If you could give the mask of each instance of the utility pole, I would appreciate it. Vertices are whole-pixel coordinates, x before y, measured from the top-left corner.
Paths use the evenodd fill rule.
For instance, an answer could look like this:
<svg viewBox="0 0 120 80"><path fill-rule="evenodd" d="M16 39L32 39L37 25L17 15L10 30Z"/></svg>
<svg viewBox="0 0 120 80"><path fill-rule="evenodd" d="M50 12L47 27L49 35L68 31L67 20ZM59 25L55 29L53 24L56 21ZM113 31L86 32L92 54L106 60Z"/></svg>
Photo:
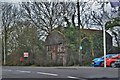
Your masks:
<svg viewBox="0 0 120 80"><path fill-rule="evenodd" d="M80 11L79 0L77 0L77 5L78 15L77 13L78 17L78 29L80 29Z"/></svg>
<svg viewBox="0 0 120 80"><path fill-rule="evenodd" d="M78 40L78 49L81 45L81 40L80 42L81 38L80 33L81 35L80 27L81 23L80 18L80 4L79 0L77 0L77 10L78 14L77 12L78 18L78 24L77 28ZM80 60L81 60L80 58L81 54L80 56L81 52L79 48L79 59L78 57L79 60L78 60L80 64Z"/></svg>

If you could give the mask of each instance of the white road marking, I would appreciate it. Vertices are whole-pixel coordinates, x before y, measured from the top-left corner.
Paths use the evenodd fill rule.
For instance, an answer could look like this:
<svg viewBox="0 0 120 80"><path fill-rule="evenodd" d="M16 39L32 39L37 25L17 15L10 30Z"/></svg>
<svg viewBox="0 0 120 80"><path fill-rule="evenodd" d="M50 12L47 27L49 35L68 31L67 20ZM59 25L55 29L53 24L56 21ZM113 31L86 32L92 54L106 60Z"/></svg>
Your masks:
<svg viewBox="0 0 120 80"><path fill-rule="evenodd" d="M38 74L49 75L54 76L58 76L58 74L48 73L41 72L37 72Z"/></svg>
<svg viewBox="0 0 120 80"><path fill-rule="evenodd" d="M78 79L80 79L78 77L68 76L67 77L67 78Z"/></svg>
<svg viewBox="0 0 120 80"><path fill-rule="evenodd" d="M17 71L25 73L32 73L30 71L26 71L16 70Z"/></svg>

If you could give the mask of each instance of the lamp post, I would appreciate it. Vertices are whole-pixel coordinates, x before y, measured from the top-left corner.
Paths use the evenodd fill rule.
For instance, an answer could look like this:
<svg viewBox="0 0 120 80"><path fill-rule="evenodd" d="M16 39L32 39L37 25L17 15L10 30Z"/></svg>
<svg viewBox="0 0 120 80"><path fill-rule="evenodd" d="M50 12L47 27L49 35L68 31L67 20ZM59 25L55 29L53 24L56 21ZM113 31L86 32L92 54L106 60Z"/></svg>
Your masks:
<svg viewBox="0 0 120 80"><path fill-rule="evenodd" d="M103 39L104 51L104 66L106 69L106 36L105 25L106 21L103 26Z"/></svg>
<svg viewBox="0 0 120 80"><path fill-rule="evenodd" d="M106 36L105 25L107 21L106 20L106 19L103 19L103 40L104 52L104 68L106 68ZM103 0L103 16L105 12L104 11L104 4L105 0ZM102 17L104 18L104 16Z"/></svg>

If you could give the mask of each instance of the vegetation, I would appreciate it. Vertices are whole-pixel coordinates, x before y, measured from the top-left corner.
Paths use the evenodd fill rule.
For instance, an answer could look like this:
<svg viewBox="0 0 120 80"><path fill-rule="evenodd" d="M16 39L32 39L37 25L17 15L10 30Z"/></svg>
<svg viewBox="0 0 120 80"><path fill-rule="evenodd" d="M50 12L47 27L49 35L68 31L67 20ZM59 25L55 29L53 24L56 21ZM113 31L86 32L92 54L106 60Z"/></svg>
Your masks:
<svg viewBox="0 0 120 80"><path fill-rule="evenodd" d="M77 47L78 43L79 43L77 39L78 39L78 36L76 31L74 27L66 27L68 28L64 28L64 34L66 38L67 42L68 45L67 45L69 49L68 52L69 50L68 55L69 53L68 60L68 65L90 65L92 60L94 57L98 57L103 55L103 40L101 32L93 33L95 34L90 34L90 32L85 31L85 32L81 30L81 39L80 43L82 44L79 44L79 48ZM81 45L82 49L80 51L80 47ZM87 57L87 61L86 59Z"/></svg>
<svg viewBox="0 0 120 80"><path fill-rule="evenodd" d="M110 21L108 21L105 25L106 29L111 31L113 36L115 37L116 44L118 48L119 49L117 49L119 53L120 51L119 52L120 46L120 27L119 29L120 23L120 6L118 9L118 16L114 18Z"/></svg>
<svg viewBox="0 0 120 80"><path fill-rule="evenodd" d="M0 66L2 63L2 38L0 38Z"/></svg>
<svg viewBox="0 0 120 80"><path fill-rule="evenodd" d="M106 23L106 29L111 31L114 36L115 36L116 43L119 49L120 47L120 27L119 29L120 23L120 18L118 17L114 18L113 20ZM115 27L116 27L116 28L115 29ZM117 27L118 27L118 28L117 29Z"/></svg>

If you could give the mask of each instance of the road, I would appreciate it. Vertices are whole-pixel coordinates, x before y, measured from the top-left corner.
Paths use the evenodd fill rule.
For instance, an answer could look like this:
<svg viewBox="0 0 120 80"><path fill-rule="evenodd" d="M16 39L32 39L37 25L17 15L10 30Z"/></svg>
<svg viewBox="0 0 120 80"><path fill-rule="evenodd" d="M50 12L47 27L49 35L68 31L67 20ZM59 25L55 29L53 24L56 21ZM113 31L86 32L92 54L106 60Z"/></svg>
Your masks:
<svg viewBox="0 0 120 80"><path fill-rule="evenodd" d="M90 79L93 80L93 78L98 78L98 79L102 78L100 79L104 78L103 80L111 79L111 80L115 79L113 80L120 80L118 79L119 75L119 71L120 71L118 68L110 68L94 67L30 67L10 66L12 67L8 66L4 66L3 68L2 66L2 77L3 79L8 78L51 78L51 79L55 78L59 79L58 78L64 79L63 78L71 79L84 80Z"/></svg>

